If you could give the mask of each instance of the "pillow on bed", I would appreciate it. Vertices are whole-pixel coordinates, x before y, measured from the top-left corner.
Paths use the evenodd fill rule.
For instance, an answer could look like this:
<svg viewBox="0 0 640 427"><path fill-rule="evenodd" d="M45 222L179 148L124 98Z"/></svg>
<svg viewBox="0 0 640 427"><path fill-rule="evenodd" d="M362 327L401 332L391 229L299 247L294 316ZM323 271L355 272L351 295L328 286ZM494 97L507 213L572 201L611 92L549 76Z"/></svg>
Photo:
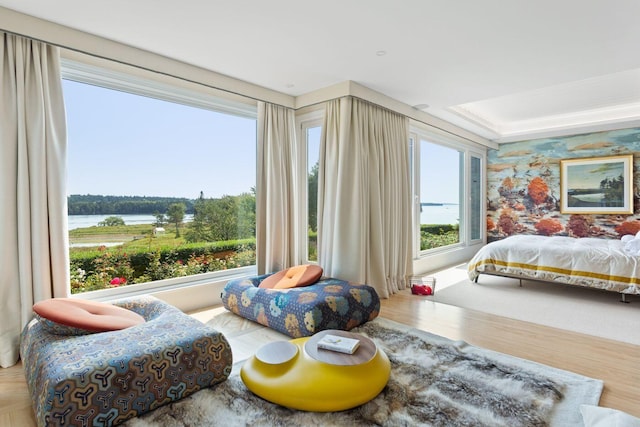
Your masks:
<svg viewBox="0 0 640 427"><path fill-rule="evenodd" d="M585 427L640 427L640 418L637 418L623 412L609 408L608 408L582 404L580 407L580 411L583 417Z"/></svg>
<svg viewBox="0 0 640 427"><path fill-rule="evenodd" d="M94 333L118 330L144 323L145 319L140 315L130 310L110 304L92 301L68 298L54 298L35 303L32 309L45 330L56 335L84 335Z"/></svg>
<svg viewBox="0 0 640 427"><path fill-rule="evenodd" d="M308 264L291 267L276 273L264 279L259 286L260 288L281 289L287 289L295 287L300 287L312 285L318 281L322 275L323 269L317 265Z"/></svg>
<svg viewBox="0 0 640 427"><path fill-rule="evenodd" d="M629 234L625 234L627 235L623 235L620 240L624 243L626 243L634 239L635 237L636 236Z"/></svg>

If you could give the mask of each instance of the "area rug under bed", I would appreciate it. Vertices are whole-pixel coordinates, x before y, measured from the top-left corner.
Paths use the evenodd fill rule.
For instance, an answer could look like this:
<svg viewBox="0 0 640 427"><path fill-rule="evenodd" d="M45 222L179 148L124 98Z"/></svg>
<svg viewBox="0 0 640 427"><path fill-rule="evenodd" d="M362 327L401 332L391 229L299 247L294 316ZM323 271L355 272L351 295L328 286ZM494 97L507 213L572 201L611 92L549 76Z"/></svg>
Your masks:
<svg viewBox="0 0 640 427"><path fill-rule="evenodd" d="M233 372L227 381L127 422L126 427L217 426L372 426L521 426L582 426L579 404L597 405L602 391L602 381L469 345L460 341L453 341L385 319L379 318L353 330L372 338L388 355L392 365L389 383L374 400L351 410L331 413L315 413L292 410L267 402L248 391L238 375L243 361L236 362Z"/></svg>

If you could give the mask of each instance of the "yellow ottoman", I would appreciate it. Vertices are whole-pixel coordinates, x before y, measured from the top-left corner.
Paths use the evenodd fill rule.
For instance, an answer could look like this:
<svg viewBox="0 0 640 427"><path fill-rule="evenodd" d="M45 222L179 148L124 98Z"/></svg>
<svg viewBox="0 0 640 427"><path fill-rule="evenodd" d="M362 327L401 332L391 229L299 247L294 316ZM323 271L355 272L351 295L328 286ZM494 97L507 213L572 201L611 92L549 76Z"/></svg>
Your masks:
<svg viewBox="0 0 640 427"><path fill-rule="evenodd" d="M390 363L386 354L367 337L340 330L326 330L309 337L271 343L264 346L252 357L245 362L241 369L241 379L250 391L266 400L287 407L306 411L325 412L337 411L349 409L367 402L377 396L387 383L390 375ZM339 335L360 340L360 346L353 355L339 353L317 348L317 342L326 334Z"/></svg>

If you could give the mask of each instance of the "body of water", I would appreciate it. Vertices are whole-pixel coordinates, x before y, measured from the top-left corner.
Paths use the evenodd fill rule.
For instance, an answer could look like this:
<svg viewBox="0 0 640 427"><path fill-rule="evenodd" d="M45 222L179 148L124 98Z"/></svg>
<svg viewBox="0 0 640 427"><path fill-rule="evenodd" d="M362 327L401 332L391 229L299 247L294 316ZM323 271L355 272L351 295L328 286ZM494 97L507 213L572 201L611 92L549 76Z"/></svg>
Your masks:
<svg viewBox="0 0 640 427"><path fill-rule="evenodd" d="M108 215L68 215L68 226L69 230L96 226L102 221L111 216L117 216L123 219L126 225L145 224L152 224L156 222L156 218L152 215L115 215L112 214ZM460 216L458 204L445 204L444 205L428 206L422 206L420 217L421 224L458 224ZM184 223L192 220L192 215L185 215Z"/></svg>
<svg viewBox="0 0 640 427"><path fill-rule="evenodd" d="M156 222L156 217L153 215L139 215L135 214L127 215L110 214L108 215L68 215L68 229L71 230L79 228L84 228L94 226L96 226L107 218L112 216L116 216L122 218L126 225L147 224L152 224ZM184 222L188 222L192 220L193 215L185 215Z"/></svg>
<svg viewBox="0 0 640 427"><path fill-rule="evenodd" d="M593 203L602 203L603 200L605 196L605 193L589 193L591 194L574 195L570 196L576 199L584 202Z"/></svg>
<svg viewBox="0 0 640 427"><path fill-rule="evenodd" d="M441 205L429 205L421 207L420 218L420 224L459 224L460 212L460 208L458 204L445 204Z"/></svg>

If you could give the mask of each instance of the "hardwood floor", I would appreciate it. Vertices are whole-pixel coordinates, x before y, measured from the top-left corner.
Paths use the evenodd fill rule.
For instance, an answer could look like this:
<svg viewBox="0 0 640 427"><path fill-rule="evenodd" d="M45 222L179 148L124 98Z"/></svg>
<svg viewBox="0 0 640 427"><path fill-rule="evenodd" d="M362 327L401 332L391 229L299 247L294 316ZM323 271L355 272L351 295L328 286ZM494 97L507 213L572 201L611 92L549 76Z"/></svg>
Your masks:
<svg viewBox="0 0 640 427"><path fill-rule="evenodd" d="M640 346L590 336L492 315L433 302L429 298L411 295L409 291L403 291L382 302L381 316L456 340L463 340L471 344L567 370L604 381L604 389L600 405L622 410L640 418ZM32 427L36 425L21 364L0 371L0 426Z"/></svg>
<svg viewBox="0 0 640 427"><path fill-rule="evenodd" d="M21 363L5 369L0 368L0 426L13 427L23 427L37 426L33 412Z"/></svg>

